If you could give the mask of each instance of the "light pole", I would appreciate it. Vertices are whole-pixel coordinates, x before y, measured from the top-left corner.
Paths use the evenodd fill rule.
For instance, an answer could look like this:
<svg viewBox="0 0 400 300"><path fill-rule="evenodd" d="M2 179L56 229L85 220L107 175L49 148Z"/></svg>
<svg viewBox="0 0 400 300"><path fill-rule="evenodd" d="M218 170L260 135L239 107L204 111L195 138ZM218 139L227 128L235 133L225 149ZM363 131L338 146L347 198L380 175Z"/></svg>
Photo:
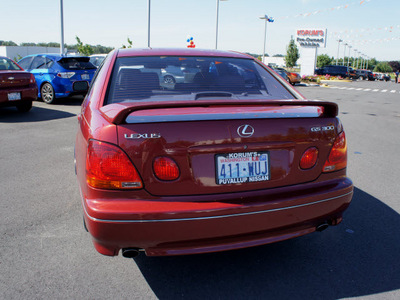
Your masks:
<svg viewBox="0 0 400 300"><path fill-rule="evenodd" d="M340 43L344 40L339 39L337 40L338 42L338 49L337 54L336 65L338 65L339 53Z"/></svg>
<svg viewBox="0 0 400 300"><path fill-rule="evenodd" d="M150 48L150 20L151 4L151 0L148 0L148 48Z"/></svg>
<svg viewBox="0 0 400 300"><path fill-rule="evenodd" d="M265 24L264 37L264 45L262 59L263 64L264 62L265 57L266 41L267 26L267 22L274 22L274 19L271 17L267 17L269 16L265 15L258 18L265 20Z"/></svg>
<svg viewBox="0 0 400 300"><path fill-rule="evenodd" d="M222 1L229 1L227 0L216 0L216 36L215 49L217 49L218 45L218 31L219 15L219 2Z"/></svg>
<svg viewBox="0 0 400 300"><path fill-rule="evenodd" d="M61 28L61 36L60 53L61 56L64 56L64 34L63 17L63 0L60 0L60 12Z"/></svg>
<svg viewBox="0 0 400 300"><path fill-rule="evenodd" d="M353 66L354 64L356 59L357 51L359 50L355 49L354 48L354 53L355 57L353 59ZM358 67L358 63L356 68L357 70Z"/></svg>
<svg viewBox="0 0 400 300"><path fill-rule="evenodd" d="M370 59L367 55L366 60L367 58L366 63L366 69L368 69L368 67L369 59Z"/></svg>
<svg viewBox="0 0 400 300"><path fill-rule="evenodd" d="M350 64L350 54L352 46L349 45L348 48L349 46L349 53L347 65L349 68Z"/></svg>
<svg viewBox="0 0 400 300"><path fill-rule="evenodd" d="M346 46L349 44L345 43L344 46L344 52L343 63L343 67L345 64L345 58Z"/></svg>

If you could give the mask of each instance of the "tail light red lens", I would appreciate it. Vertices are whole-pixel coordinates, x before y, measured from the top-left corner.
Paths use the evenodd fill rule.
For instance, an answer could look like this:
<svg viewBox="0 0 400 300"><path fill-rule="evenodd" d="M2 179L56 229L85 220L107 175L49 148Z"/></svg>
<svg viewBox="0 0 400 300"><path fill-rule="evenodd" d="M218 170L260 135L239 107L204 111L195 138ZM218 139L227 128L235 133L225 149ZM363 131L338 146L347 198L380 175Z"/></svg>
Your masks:
<svg viewBox="0 0 400 300"><path fill-rule="evenodd" d="M35 78L33 74L30 74L30 84L32 84L36 83Z"/></svg>
<svg viewBox="0 0 400 300"><path fill-rule="evenodd" d="M86 171L87 181L90 186L103 189L138 189L143 187L142 181L137 171L132 163L125 153L121 149L114 145L98 141L90 140L88 145L88 149L86 163Z"/></svg>
<svg viewBox="0 0 400 300"><path fill-rule="evenodd" d="M158 157L154 160L153 165L153 169L154 173L158 179L168 181L175 180L179 177L180 173L179 169L175 161L170 158L166 157Z"/></svg>
<svg viewBox="0 0 400 300"><path fill-rule="evenodd" d="M330 154L323 168L323 172L329 172L339 170L347 167L347 144L345 134L343 130L337 137L330 152Z"/></svg>
<svg viewBox="0 0 400 300"><path fill-rule="evenodd" d="M303 169L309 169L315 166L316 163L318 158L318 149L314 147L310 147L312 148L308 148L303 154L300 161L300 168Z"/></svg>

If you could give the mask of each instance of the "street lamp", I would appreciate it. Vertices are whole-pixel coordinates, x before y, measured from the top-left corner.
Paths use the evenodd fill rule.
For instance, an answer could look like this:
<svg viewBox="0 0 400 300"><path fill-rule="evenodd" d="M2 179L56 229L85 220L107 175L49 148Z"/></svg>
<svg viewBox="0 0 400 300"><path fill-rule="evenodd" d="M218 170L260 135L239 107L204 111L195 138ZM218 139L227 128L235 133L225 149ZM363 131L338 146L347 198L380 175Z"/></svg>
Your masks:
<svg viewBox="0 0 400 300"><path fill-rule="evenodd" d="M264 45L262 57L262 62L264 63L265 56L266 40L267 24L267 22L274 22L274 19L271 17L267 17L269 16L265 15L258 18L263 19L265 20L265 24L264 39Z"/></svg>
<svg viewBox="0 0 400 300"><path fill-rule="evenodd" d="M148 48L150 48L150 18L151 4L151 0L148 0Z"/></svg>
<svg viewBox="0 0 400 300"><path fill-rule="evenodd" d="M349 46L349 53L347 65L349 68L350 64L350 54L352 46L349 45L348 48Z"/></svg>
<svg viewBox="0 0 400 300"><path fill-rule="evenodd" d="M216 36L215 49L217 49L218 45L218 31L219 15L219 2L222 1L229 1L227 0L216 0Z"/></svg>
<svg viewBox="0 0 400 300"><path fill-rule="evenodd" d="M344 46L344 52L343 63L343 67L345 64L345 58L346 46L349 44L345 43Z"/></svg>
<svg viewBox="0 0 400 300"><path fill-rule="evenodd" d="M63 0L60 0L60 11L61 27L61 36L60 53L61 56L64 56L64 34L63 17Z"/></svg>
<svg viewBox="0 0 400 300"><path fill-rule="evenodd" d="M355 57L353 59L353 67L357 56L357 51L359 50L355 49L354 50L354 55ZM358 63L356 68L357 70L358 67Z"/></svg>
<svg viewBox="0 0 400 300"><path fill-rule="evenodd" d="M336 65L338 65L339 53L340 43L344 41L340 39L336 40L338 41L338 49L337 54Z"/></svg>

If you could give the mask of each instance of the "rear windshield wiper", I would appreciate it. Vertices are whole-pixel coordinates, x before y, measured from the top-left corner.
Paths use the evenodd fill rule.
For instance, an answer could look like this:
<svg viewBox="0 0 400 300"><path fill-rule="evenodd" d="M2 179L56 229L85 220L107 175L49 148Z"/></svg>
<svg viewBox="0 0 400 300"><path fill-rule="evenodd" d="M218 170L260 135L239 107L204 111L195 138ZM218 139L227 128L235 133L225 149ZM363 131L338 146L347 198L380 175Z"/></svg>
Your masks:
<svg viewBox="0 0 400 300"><path fill-rule="evenodd" d="M231 98L235 95L232 93L228 92L210 91L205 91L207 92L202 92L192 93L193 97L194 95L194 100L196 100L200 98L207 98L212 97L210 98L221 97L227 97Z"/></svg>

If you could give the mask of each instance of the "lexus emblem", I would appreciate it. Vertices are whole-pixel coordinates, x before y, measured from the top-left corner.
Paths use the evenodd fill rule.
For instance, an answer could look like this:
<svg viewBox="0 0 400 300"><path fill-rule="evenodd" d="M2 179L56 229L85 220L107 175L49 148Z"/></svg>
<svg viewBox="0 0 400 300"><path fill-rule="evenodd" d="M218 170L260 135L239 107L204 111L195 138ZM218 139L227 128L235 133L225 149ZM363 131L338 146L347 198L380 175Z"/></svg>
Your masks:
<svg viewBox="0 0 400 300"><path fill-rule="evenodd" d="M240 137L251 137L254 133L254 128L252 126L245 124L247 125L242 125L238 127L237 132Z"/></svg>

